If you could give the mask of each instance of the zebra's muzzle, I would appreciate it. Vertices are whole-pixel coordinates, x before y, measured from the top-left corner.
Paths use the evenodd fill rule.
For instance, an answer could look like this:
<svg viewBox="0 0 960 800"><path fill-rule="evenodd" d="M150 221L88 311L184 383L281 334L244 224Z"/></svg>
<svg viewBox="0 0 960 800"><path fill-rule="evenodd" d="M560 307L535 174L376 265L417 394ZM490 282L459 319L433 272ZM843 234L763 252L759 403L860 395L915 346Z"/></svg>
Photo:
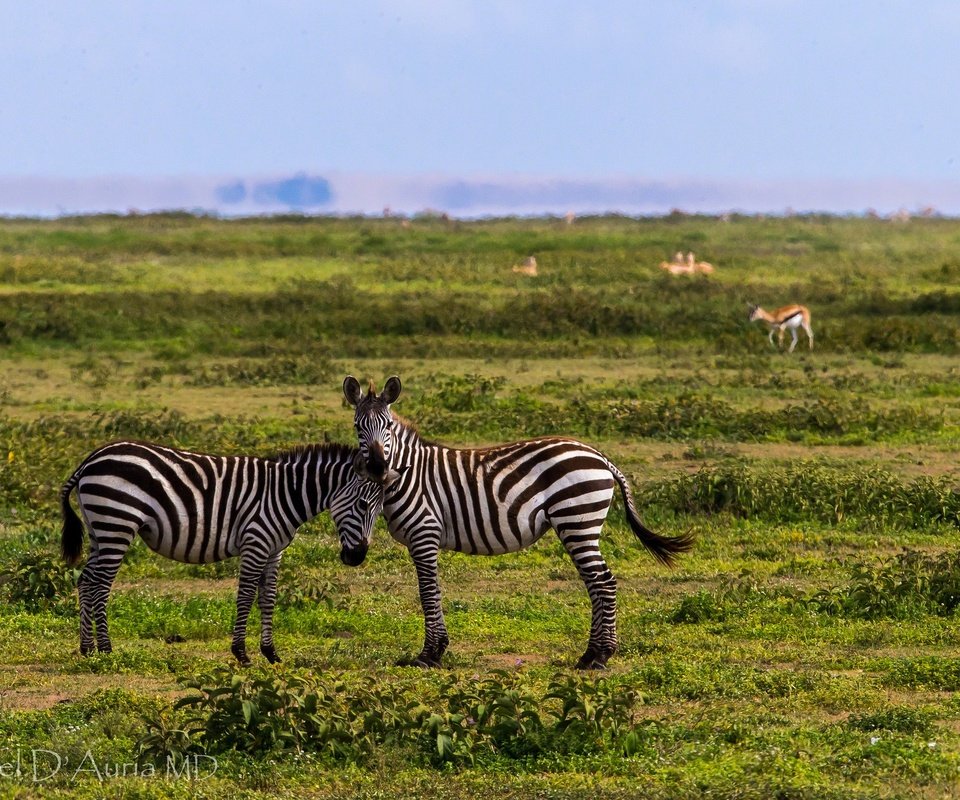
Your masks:
<svg viewBox="0 0 960 800"><path fill-rule="evenodd" d="M342 547L340 555L342 563L348 566L359 566L365 560L368 548L367 545L361 545L351 548Z"/></svg>
<svg viewBox="0 0 960 800"><path fill-rule="evenodd" d="M368 478L382 484L384 481L387 468L387 464L383 448L379 443L375 443L369 448L369 452L366 461L366 474Z"/></svg>

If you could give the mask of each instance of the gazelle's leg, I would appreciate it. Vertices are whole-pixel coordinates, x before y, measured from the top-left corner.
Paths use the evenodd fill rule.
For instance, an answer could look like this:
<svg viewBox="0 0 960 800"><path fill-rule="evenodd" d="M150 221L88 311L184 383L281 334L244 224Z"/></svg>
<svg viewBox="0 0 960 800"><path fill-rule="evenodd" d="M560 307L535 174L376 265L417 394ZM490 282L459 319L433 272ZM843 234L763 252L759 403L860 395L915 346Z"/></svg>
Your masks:
<svg viewBox="0 0 960 800"><path fill-rule="evenodd" d="M793 352L798 340L797 328L791 326L790 331L792 336L792 340L791 344L789 348L789 352Z"/></svg>
<svg viewBox="0 0 960 800"><path fill-rule="evenodd" d="M773 339L774 335L777 330L776 326L771 326L769 332L768 340L771 346L775 346Z"/></svg>
<svg viewBox="0 0 960 800"><path fill-rule="evenodd" d="M814 338L813 332L809 323L803 323L803 327L808 337L809 349L813 350Z"/></svg>

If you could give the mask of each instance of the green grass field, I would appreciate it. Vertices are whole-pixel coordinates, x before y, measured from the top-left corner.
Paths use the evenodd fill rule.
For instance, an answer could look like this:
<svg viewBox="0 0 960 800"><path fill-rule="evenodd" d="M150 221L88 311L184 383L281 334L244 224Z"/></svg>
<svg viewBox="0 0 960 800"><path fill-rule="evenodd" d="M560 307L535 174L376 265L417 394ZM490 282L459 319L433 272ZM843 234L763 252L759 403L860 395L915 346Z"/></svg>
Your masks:
<svg viewBox="0 0 960 800"><path fill-rule="evenodd" d="M0 222L0 797L36 797L599 798L935 798L960 796L960 555L960 464L960 221L731 217L604 218L476 221L283 218L229 221L173 215ZM645 523L666 535L695 532L698 546L673 571L657 566L632 537L618 502L605 528L604 553L618 579L621 651L602 675L571 670L587 641L590 603L570 561L552 535L523 553L496 558L441 555L441 582L451 643L443 669L425 672L393 665L420 649L422 625L412 564L380 523L366 564L352 570L340 564L335 531L325 516L306 526L283 558L275 630L283 665L239 669L229 655L237 565L180 566L135 545L120 572L109 606L114 653L80 658L74 575L59 564L59 487L91 448L115 438L132 437L220 453L268 454L303 442L353 440L352 413L339 392L346 373L377 381L398 373L405 387L395 408L430 438L465 446L546 434L571 434L600 448L631 477ZM788 354L770 348L764 328L746 322L750 302L770 309L796 301L811 307L817 348ZM687 249L716 266L712 276L669 276L656 266ZM540 274L530 279L510 269L536 255ZM253 653L258 627L255 610L248 638Z"/></svg>

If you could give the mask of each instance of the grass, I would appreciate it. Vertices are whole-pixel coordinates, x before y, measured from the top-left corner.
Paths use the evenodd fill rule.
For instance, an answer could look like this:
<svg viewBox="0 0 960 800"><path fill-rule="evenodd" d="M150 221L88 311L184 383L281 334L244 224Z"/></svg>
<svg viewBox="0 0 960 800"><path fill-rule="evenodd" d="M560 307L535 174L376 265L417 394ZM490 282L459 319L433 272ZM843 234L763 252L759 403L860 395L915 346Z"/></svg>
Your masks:
<svg viewBox="0 0 960 800"><path fill-rule="evenodd" d="M960 662L956 549L960 372L956 367L960 222L922 218L905 224L828 217L622 219L445 221L287 218L226 221L177 215L0 221L0 706L0 797L404 797L425 792L440 797L954 797L960 761ZM335 533L326 517L304 527L283 559L275 631L283 665L235 671L229 653L237 564L186 566L160 559L139 543L129 552L109 602L114 653L83 658L77 654L78 620L70 580L57 564L58 488L87 452L112 437L139 437L213 452L266 454L306 441L351 441L354 434L339 386L347 373L378 381L399 373L405 386L396 408L428 437L467 446L551 433L574 435L599 447L631 476L646 523L664 534L697 533L697 548L672 572L659 567L640 549L615 506L601 546L619 582L620 651L604 676L575 676L570 669L587 641L590 603L571 563L552 534L522 553L491 559L443 553L439 567L451 647L442 670L422 672L394 666L420 648L423 626L410 558L380 526L366 564L352 571L339 562ZM269 692L314 692L323 723L293 747L252 748L194 732L183 741L218 758L217 774L197 782L167 771L98 775L96 770L134 762L147 745L167 753L190 720L175 705L199 676L225 689L235 676L259 704ZM811 306L818 349L789 355L769 349L764 330L746 324L746 302ZM573 709L613 688L632 703L594 727L556 728L561 684ZM43 785L2 772L17 751L54 750L70 763ZM717 265L714 276L693 281L665 277L655 266L682 248ZM233 732L251 727L241 704L218 709ZM541 275L531 281L509 271L526 255L536 255ZM500 715L472 727L481 693ZM255 718L274 731L295 720L275 710ZM537 714L518 735L507 708ZM211 705L195 723L219 719Z"/></svg>

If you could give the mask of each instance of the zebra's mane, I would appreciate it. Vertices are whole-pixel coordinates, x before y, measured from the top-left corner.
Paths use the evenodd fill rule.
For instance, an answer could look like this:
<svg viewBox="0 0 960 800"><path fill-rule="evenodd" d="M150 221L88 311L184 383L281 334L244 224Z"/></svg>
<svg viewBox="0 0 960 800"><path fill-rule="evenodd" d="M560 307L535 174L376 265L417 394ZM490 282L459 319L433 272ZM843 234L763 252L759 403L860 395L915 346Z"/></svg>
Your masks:
<svg viewBox="0 0 960 800"><path fill-rule="evenodd" d="M318 454L325 460L337 462L346 462L351 460L358 449L342 443L311 443L297 446L278 453L270 459L282 463L289 463L301 460L304 456Z"/></svg>
<svg viewBox="0 0 960 800"><path fill-rule="evenodd" d="M397 424L401 428L405 431L413 434L425 444L438 444L435 442L426 440L422 436L418 427L411 421L399 415L395 412L391 411L392 418Z"/></svg>

